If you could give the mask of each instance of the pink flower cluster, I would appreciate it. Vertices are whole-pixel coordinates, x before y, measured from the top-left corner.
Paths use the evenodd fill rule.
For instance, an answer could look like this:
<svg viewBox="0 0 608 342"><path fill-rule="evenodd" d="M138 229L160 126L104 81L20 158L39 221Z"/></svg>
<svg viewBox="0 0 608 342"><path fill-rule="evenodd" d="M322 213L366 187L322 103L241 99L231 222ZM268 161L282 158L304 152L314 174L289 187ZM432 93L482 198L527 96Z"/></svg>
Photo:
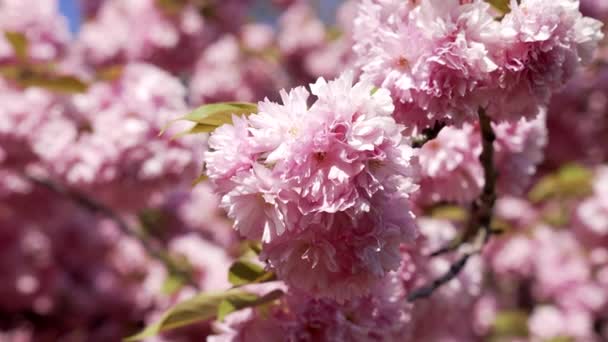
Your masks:
<svg viewBox="0 0 608 342"><path fill-rule="evenodd" d="M175 72L186 72L191 69L198 55L205 47L219 36L222 31L230 31L236 29L242 21L246 10L247 0L214 1L207 4L194 1L165 2L153 0L135 0L129 1L107 0L96 10L92 8L95 13L91 20L85 23L79 36L79 45L86 62L97 67L123 63L130 61L145 61ZM202 17L199 12L209 13Z"/></svg>
<svg viewBox="0 0 608 342"><path fill-rule="evenodd" d="M417 194L417 201L422 205L427 205L444 201L460 203L469 203L478 196L485 181L482 166L479 161L479 156L481 152L481 144L478 126L464 124L462 128L450 127L444 128L440 133L437 138L424 145L418 152L421 168L421 189ZM498 192L504 194L520 194L524 192L536 172L536 168L543 160L543 153L547 140L547 131L545 125L545 114L530 120L522 119L513 123L506 122L492 125L497 138L494 144L497 172L498 170Z"/></svg>
<svg viewBox="0 0 608 342"><path fill-rule="evenodd" d="M13 88L6 82L0 79L1 86L0 98L5 105L0 109L1 120L0 121L0 161L4 167L9 166L15 168L21 168L35 160L38 152L46 151L53 154L53 145L49 146L48 142L54 142L54 145L63 143L75 133L68 118L63 110L63 100L41 89L34 88L23 90ZM44 132L53 132L51 141L46 141ZM56 134L59 130L63 136L58 139Z"/></svg>
<svg viewBox="0 0 608 342"><path fill-rule="evenodd" d="M118 340L139 327L143 319L165 309L179 299L191 296L195 290L185 287L169 297L164 287L170 277L162 264L150 257L142 247L141 242L125 234L112 221L84 210L75 203L40 186L33 185L14 173L1 170L0 195L0 261L0 278L4 284L0 292L0 311L3 318L1 330L22 325L31 336L24 341L48 340L70 338L70 331L87 327L82 333L91 340ZM205 290L224 288L228 285L225 275L230 259L221 241L206 240L204 232L227 235L230 231L226 223L209 221L195 226L188 225L199 208L188 210L184 207L159 206L156 210L183 231L176 236L166 238L167 250L173 255L186 257L197 276L196 281ZM213 196L208 192L197 192L207 201L213 202ZM172 225L158 225L164 229Z"/></svg>
<svg viewBox="0 0 608 342"><path fill-rule="evenodd" d="M115 341L157 321L169 308L204 291L235 290L227 275L234 260L258 256L265 275L240 288L259 296L278 289L284 293L278 300L232 312L221 321L210 319L148 339L152 341L478 341L603 341L608 339L608 144L607 55L600 21L608 19L602 0L581 0L574 0L512 0L504 13L482 0L350 0L338 3L308 1L80 0L84 23L72 36L56 1L0 0L0 323L0 341ZM429 298L408 302L410 296L450 272L470 246L467 242L451 253L429 256L462 237L485 181L479 115L480 108L491 118L497 196L491 240L448 282L435 289ZM171 138L190 124L177 122L160 135L169 122L198 106L221 101L257 102L257 112L236 117L210 134ZM446 124L436 137L413 149L435 123ZM203 170L209 179L193 188L191 183ZM332 5L337 10L335 23L323 11ZM585 71L576 67L591 62Z"/></svg>
<svg viewBox="0 0 608 342"><path fill-rule="evenodd" d="M480 0L463 2L454 0L446 1L432 0L417 2L405 1L377 1L367 0L361 5L355 24L355 42L354 49L363 78L390 90L395 99L397 110L396 115L399 121L424 127L436 121L452 122L458 125L475 120L479 107L490 107L489 114L497 120L517 120L522 116L533 117L538 111L539 105L546 105L551 94L571 78L577 65L590 60L594 48L602 37L599 21L582 16L578 10L578 1L562 0L557 1L525 0L521 2L511 1L511 11L498 22L489 4Z"/></svg>
<svg viewBox="0 0 608 342"><path fill-rule="evenodd" d="M605 339L608 332L602 326L601 319L608 311L608 272L608 254L606 250L606 234L594 229L587 224L602 225L606 219L589 212L593 203L602 201L602 195L596 193L582 201L552 202L533 205L521 198L504 198L498 202L498 217L512 226L505 237L492 243L487 253L487 260L496 280L495 284L480 304L479 310L487 311L484 315L491 317L500 316L501 312L511 310L522 310L516 306L524 300L529 313L520 313L526 319L531 339L571 338L575 340L598 341ZM606 186L605 169L599 168L595 180L595 190ZM510 293L504 289L514 284L519 287L516 294ZM563 216L561 222L550 219L558 213ZM481 326L481 330L487 332L487 327ZM514 215L518 211L524 215Z"/></svg>
<svg viewBox="0 0 608 342"><path fill-rule="evenodd" d="M237 100L244 101L256 101L265 97L275 96L276 90L286 86L288 81L287 76L276 58L271 54L274 47L275 34L271 26L260 24L251 24L243 27L239 35L227 34L208 47L199 58L195 66L195 71L190 81L189 98L192 104L198 104Z"/></svg>
<svg viewBox="0 0 608 342"><path fill-rule="evenodd" d="M304 341L312 340L327 341L395 341L402 337L409 320L409 305L403 301L403 286L397 274L393 273L380 285L375 287L374 291L377 295L372 298L355 300L343 305L337 305L331 301L315 299L293 292L276 304L265 314L257 310L250 309L228 316L225 322L216 325L217 335L208 337L210 342L233 341ZM265 286L266 291L275 288L281 288L281 284L270 284Z"/></svg>
<svg viewBox="0 0 608 342"><path fill-rule="evenodd" d="M417 241L417 248L402 248L401 253L402 262L398 269L385 275L383 279L371 288L372 295L351 300L341 304L327 299L316 299L290 288L286 297L266 311L248 309L228 316L224 322L216 323L216 335L210 337L210 341L300 341L304 340L335 341L399 341L440 340L469 341L476 338L470 323L476 297L480 294L483 268L480 259L473 260L470 267L449 286L436 293L429 301L412 304L407 302L405 295L415 287L443 273L453 260L443 257L431 261L423 255L447 242L457 234L457 228L449 222L426 218L419 221L421 234ZM282 288L280 284L268 284L265 293L274 288ZM437 320L441 320L443 328L437 329Z"/></svg>
<svg viewBox="0 0 608 342"><path fill-rule="evenodd" d="M224 214L217 207L219 200L206 185L190 192L190 184L200 170L200 149L204 143L194 139L173 140L169 137L180 129L179 124L160 137L160 130L172 119L188 111L187 89L181 81L166 71L150 64L138 63L122 64L104 76L82 64L81 49L71 40L66 20L58 12L57 2L2 1L0 7L1 25L0 48L3 67L0 79L0 97L3 103L0 116L0 277L4 285L0 291L0 340L15 338L24 341L46 341L83 339L93 341L119 340L136 331L141 325L179 300L192 296L196 290L179 283L168 293L167 285L174 276L132 235L145 230L150 244L187 263L201 289L207 290L227 287L226 271L232 258L230 252L237 241ZM50 75L76 75L89 87L82 93L59 93L44 84L29 86L4 73L11 68L29 70L34 73L41 71ZM66 194L57 193L28 179L25 175L33 175L110 207L134 229L130 233L119 228L114 221ZM18 61L13 47L5 38L4 32L20 33L26 38L27 59ZM203 339L210 329L205 329L193 335Z"/></svg>
<svg viewBox="0 0 608 342"><path fill-rule="evenodd" d="M565 162L576 161L591 164L600 163L608 159L608 152L603 146L608 143L608 115L608 66L601 64L578 73L574 79L559 93L555 96L549 107L547 122L549 130L549 147L546 152L546 159L554 168Z"/></svg>
<svg viewBox="0 0 608 342"><path fill-rule="evenodd" d="M23 34L28 40L28 58L36 62L50 62L65 55L67 51L71 38L66 19L57 15L58 5L56 1L14 0L8 0L0 2L0 31ZM15 62L18 57L4 34L0 38L0 64Z"/></svg>
<svg viewBox="0 0 608 342"><path fill-rule="evenodd" d="M309 106L309 92L302 87L281 93L282 104L265 101L259 103L259 112L246 118L233 117L234 124L221 126L209 138L210 151L204 157L208 174L222 196L222 203L241 234L251 239L261 239L265 242L262 258L290 285L316 295L344 300L368 292L372 284L399 264L399 244L412 239L416 234L413 217L408 208L408 195L415 190L415 161L412 149L401 135L402 128L392 118L393 105L387 90L375 90L372 85L364 82L353 84L353 74L347 73L330 83L321 78L310 89L316 100ZM315 272L316 277L309 277L310 272Z"/></svg>
<svg viewBox="0 0 608 342"><path fill-rule="evenodd" d="M597 173L593 188L594 195L581 203L576 212L577 218L581 228L580 233L585 236L587 241L599 246L605 246L608 241L608 168L605 166L597 170Z"/></svg>
<svg viewBox="0 0 608 342"><path fill-rule="evenodd" d="M357 2L353 0L346 0L337 11L337 21L335 26L331 27L325 24L315 12L314 6L308 1L295 1L285 8L278 21L278 29L277 46L293 84L299 85L312 82L318 77L333 78L338 76L342 70L349 68L353 64L352 43L352 18L356 9Z"/></svg>
<svg viewBox="0 0 608 342"><path fill-rule="evenodd" d="M83 191L94 194L107 203L116 207L129 208L142 208L157 191L195 177L199 163L192 151L197 144L187 140L173 140L167 135L158 135L169 120L188 110L185 101L186 91L182 84L168 73L153 66L142 64L126 64L116 80L93 84L86 93L73 96L71 103L79 118L79 125L72 129L73 134L62 141L49 141L41 157L56 178Z"/></svg>

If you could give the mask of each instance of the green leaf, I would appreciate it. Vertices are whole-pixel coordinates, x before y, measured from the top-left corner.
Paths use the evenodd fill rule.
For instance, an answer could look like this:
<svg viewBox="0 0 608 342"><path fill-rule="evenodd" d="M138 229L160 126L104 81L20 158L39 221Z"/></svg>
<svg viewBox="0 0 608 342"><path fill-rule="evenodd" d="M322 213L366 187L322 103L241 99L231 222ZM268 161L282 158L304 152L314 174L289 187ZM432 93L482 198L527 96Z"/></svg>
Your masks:
<svg viewBox="0 0 608 342"><path fill-rule="evenodd" d="M176 134L171 137L171 139L178 139L188 135L204 133L209 133L215 130L218 126L209 125L205 124L196 124L191 127L191 128ZM161 131L160 136L164 133L165 128Z"/></svg>
<svg viewBox="0 0 608 342"><path fill-rule="evenodd" d="M592 193L592 184L593 172L587 168L574 164L570 164L563 167L553 174L548 175L541 179L531 190L529 194L530 200L536 203L554 198L577 198L586 196Z"/></svg>
<svg viewBox="0 0 608 342"><path fill-rule="evenodd" d="M527 324L528 317L526 313L521 311L505 311L498 313L494 322L492 332L494 337L524 337L528 335L528 331Z"/></svg>
<svg viewBox="0 0 608 342"><path fill-rule="evenodd" d="M272 278L272 272L266 272L264 268L258 264L254 262L242 259L233 263L229 269L228 279L230 283L236 286L240 286L253 283L258 283L268 279Z"/></svg>
<svg viewBox="0 0 608 342"><path fill-rule="evenodd" d="M169 275L165 280L162 286L161 292L166 295L171 295L175 293L181 289L185 284L185 282L182 277L175 275Z"/></svg>
<svg viewBox="0 0 608 342"><path fill-rule="evenodd" d="M251 294L244 296L228 298L224 299L218 306L217 319L221 321L229 314L236 311L246 308L260 306L274 301L280 298L284 293L280 290L274 290L261 297Z"/></svg>
<svg viewBox="0 0 608 342"><path fill-rule="evenodd" d="M580 165L573 164L564 166L559 172L558 176L560 188L559 190L564 194L572 197L585 196L591 193L592 187L593 171Z"/></svg>
<svg viewBox="0 0 608 342"><path fill-rule="evenodd" d="M262 250L262 244L259 242L249 241L248 244L249 249L257 256L259 256Z"/></svg>
<svg viewBox="0 0 608 342"><path fill-rule="evenodd" d="M557 228L564 228L569 226L570 220L570 212L563 206L561 206L557 203L551 203L544 208L543 207L541 218L542 216L542 220L551 226Z"/></svg>
<svg viewBox="0 0 608 342"><path fill-rule="evenodd" d="M113 81L119 79L122 75L124 70L124 66L118 65L112 65L114 66L110 66L102 68L97 70L95 75L96 79L104 81Z"/></svg>
<svg viewBox="0 0 608 342"><path fill-rule="evenodd" d="M458 222L463 222L467 220L468 216L467 211L463 208L458 206L452 205L444 205L435 207L431 211L431 216L436 219L440 219L453 221Z"/></svg>
<svg viewBox="0 0 608 342"><path fill-rule="evenodd" d="M228 102L224 103L219 103L204 105L198 108L180 119L206 125L219 126L227 123L231 123L231 119L232 115L242 115L256 113L258 109L256 104L243 102Z"/></svg>
<svg viewBox="0 0 608 342"><path fill-rule="evenodd" d="M237 311L236 306L234 303L228 300L225 300L221 301L218 307L217 316L217 320L219 321L223 321L226 316L231 313L235 311Z"/></svg>
<svg viewBox="0 0 608 342"><path fill-rule="evenodd" d="M489 4L503 15L509 13L510 11L510 0L486 0Z"/></svg>
<svg viewBox="0 0 608 342"><path fill-rule="evenodd" d="M261 252L262 248L262 243L258 241L245 240L242 241L236 246L234 251L235 255L239 255L239 259L244 260L253 260L258 258Z"/></svg>
<svg viewBox="0 0 608 342"><path fill-rule="evenodd" d="M497 234L508 233L506 232L512 231L513 227L506 221L497 217L493 217L490 225L494 233Z"/></svg>
<svg viewBox="0 0 608 342"><path fill-rule="evenodd" d="M16 56L19 60L24 61L27 59L28 47L28 43L27 38L24 34L20 32L16 32L6 31L4 34L6 39L11 45L14 51Z"/></svg>
<svg viewBox="0 0 608 342"><path fill-rule="evenodd" d="M61 75L48 70L42 70L26 66L8 66L0 68L0 74L6 78L14 82L21 87L39 87L50 91L62 93L77 93L87 91L88 85L76 77L68 75Z"/></svg>
<svg viewBox="0 0 608 342"><path fill-rule="evenodd" d="M244 102L226 102L224 103L219 103L204 105L200 107L188 114L180 118L173 120L164 128L162 133L172 124L177 121L190 121L196 123L192 128L176 135L177 138L185 135L199 133L207 133L224 124L232 123L232 115L247 115L253 113L257 113L258 109L256 104Z"/></svg>
<svg viewBox="0 0 608 342"><path fill-rule="evenodd" d="M340 28L336 27L329 27L326 33L326 39L328 42L332 42L337 40L341 38L343 35L344 34Z"/></svg>
<svg viewBox="0 0 608 342"><path fill-rule="evenodd" d="M529 193L528 197L532 202L537 203L554 196L557 191L558 185L558 179L554 175L550 175L543 178L533 187Z"/></svg>
<svg viewBox="0 0 608 342"><path fill-rule="evenodd" d="M125 339L125 341L138 341L158 334L159 333L214 318L219 315L223 317L232 312L246 308L265 304L280 298L284 293L280 290L275 290L261 297L251 293L238 289L233 289L218 293L211 293L201 294L176 305L165 313L159 321L147 327L139 333Z"/></svg>
<svg viewBox="0 0 608 342"><path fill-rule="evenodd" d="M207 180L208 178L209 177L205 174L200 174L194 181L193 179L192 185L193 187Z"/></svg>
<svg viewBox="0 0 608 342"><path fill-rule="evenodd" d="M571 337L563 336L557 336L559 337L554 337L546 340L543 342L575 342L575 339Z"/></svg>
<svg viewBox="0 0 608 342"><path fill-rule="evenodd" d="M33 86L43 88L52 91L62 93L81 93L86 91L88 87L86 83L83 82L77 78L72 76L49 76L39 75L41 76L34 77L24 80L19 83L24 86L29 87Z"/></svg>

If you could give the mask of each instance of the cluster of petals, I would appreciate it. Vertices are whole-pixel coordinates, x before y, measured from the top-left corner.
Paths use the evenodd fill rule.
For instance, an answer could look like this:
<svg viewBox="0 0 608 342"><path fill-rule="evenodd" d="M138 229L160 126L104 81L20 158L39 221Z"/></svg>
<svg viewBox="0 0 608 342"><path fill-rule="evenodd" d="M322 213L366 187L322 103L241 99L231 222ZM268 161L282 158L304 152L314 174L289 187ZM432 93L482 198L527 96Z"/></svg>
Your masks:
<svg viewBox="0 0 608 342"><path fill-rule="evenodd" d="M602 147L608 144L608 64L598 63L592 67L585 70L580 70L574 78L558 93L554 96L548 108L547 123L549 131L549 144L544 156L548 164L555 168L564 163L574 161L589 164L596 164L608 160L608 150Z"/></svg>
<svg viewBox="0 0 608 342"><path fill-rule="evenodd" d="M101 4L95 16L84 24L79 35L79 44L86 62L94 66L106 66L132 61L143 61L157 65L174 72L188 71L193 65L201 51L220 34L221 30L233 30L242 20L247 1L237 0L214 2L210 4L211 8L203 9L197 7L206 5L191 1L163 5L161 1L149 0L135 0L131 1L109 0ZM210 13L208 17L201 16L198 12L206 10Z"/></svg>
<svg viewBox="0 0 608 342"><path fill-rule="evenodd" d="M303 87L281 92L283 104L266 101L258 103L259 112L246 118L233 117L233 124L219 127L209 138L209 150L204 156L207 173L222 197L222 205L235 222L236 229L247 238L264 240L263 256L286 283L316 295L345 300L368 291L371 284L399 265L398 245L416 236L413 218L408 208L408 194L416 189L413 151L401 133L403 129L392 117L393 105L388 92L382 89L375 91L372 85L364 82L353 84L353 74L346 73L337 79L327 83L323 78L310 86L316 101L309 107L309 92Z"/></svg>
<svg viewBox="0 0 608 342"><path fill-rule="evenodd" d="M533 309L527 321L531 336L541 339L568 337L580 340L596 341L597 337L593 327L595 321L605 313L608 300L606 293L606 268L608 264L605 250L587 250L582 242L572 231L567 229L559 231L555 227L539 224L531 231L514 234L501 241L497 241L491 248L488 260L494 272L501 277L499 283L519 282L522 289L530 297L529 302ZM498 306L508 305L508 297L499 300Z"/></svg>
<svg viewBox="0 0 608 342"><path fill-rule="evenodd" d="M278 25L277 47L293 84L297 85L306 84L314 81L317 77L334 78L338 76L340 72L347 69L353 63L352 44L352 19L358 2L354 0L349 0L343 2L337 10L336 25L330 28L323 20L321 16L323 9L316 8L308 1L291 1L279 18Z"/></svg>
<svg viewBox="0 0 608 342"><path fill-rule="evenodd" d="M162 196L157 203L153 203L153 207L162 214L164 223L173 227L166 235L172 237L177 237L187 232L195 232L206 240L223 247L227 249L231 248L238 240L238 235L232 228L231 222L226 218L223 210L219 207L220 201L219 197L214 193L212 187L207 182L198 184L193 190L188 186L175 188Z"/></svg>
<svg viewBox="0 0 608 342"><path fill-rule="evenodd" d="M446 1L431 0L418 2L366 0L360 7L355 24L355 52L362 77L390 90L395 99L397 110L395 114L399 121L424 127L437 121L453 123L457 125L475 120L480 107L489 107L488 114L496 118L516 121L523 116L531 117L537 114L540 105L546 105L551 94L569 80L579 64L588 62L602 35L599 21L580 15L577 1L563 0L550 2L537 0L511 1L511 11L498 22L495 12L487 2L479 0L463 2L454 0Z"/></svg>
<svg viewBox="0 0 608 342"><path fill-rule="evenodd" d="M594 19L582 16L579 10L579 1L564 0L558 1L526 0L519 4L513 0L511 4L511 11L501 21L500 35L503 45L497 55L497 62L500 66L498 82L502 96L496 96L492 103L494 112L506 118L535 115L539 106L547 104L552 94L573 77L578 66L589 63L599 42L604 37L601 31L602 23Z"/></svg>
<svg viewBox="0 0 608 342"><path fill-rule="evenodd" d="M497 184L497 191L501 194L521 195L527 189L531 182L537 171L537 167L544 161L544 152L547 145L548 137L548 133L546 123L547 117L544 111L541 111L537 117L530 119L522 118L513 123L505 122L492 125L496 136L496 140L494 145L496 161L495 162L498 173ZM477 133L477 138L481 135Z"/></svg>
<svg viewBox="0 0 608 342"><path fill-rule="evenodd" d="M484 100L479 94L490 82L490 74L498 69L496 62L491 58L489 45L498 30L498 23L491 14L489 5L482 1L464 4L455 0L445 1L429 0L418 3L409 1L365 1L361 7L355 23L355 51L358 57L358 65L362 71L362 77L390 90L396 101L406 105L407 110L414 113L396 113L401 121L418 124L423 126L436 120L460 123L468 121L475 117Z"/></svg>
<svg viewBox="0 0 608 342"><path fill-rule="evenodd" d="M116 341L157 320L171 307L202 292L231 288L226 272L243 247L241 237L262 241L261 262L279 280L241 287L257 296L281 289L280 299L232 313L220 322L205 321L149 340L158 341L436 341L463 342L485 340L598 342L608 340L608 219L608 64L600 62L584 73L575 68L588 62L602 36L600 22L582 15L608 20L607 0L511 0L509 13L500 13L483 0L344 0L333 28L325 19L329 1L271 0L281 11L277 24L244 24L252 0L80 0L84 20L73 42L56 0L0 0L0 306L0 341L90 340ZM498 198L493 213L498 234L449 282L434 290L430 298L408 303L408 295L450 272L466 248L430 258L430 254L458 239L466 221L441 219L435 205L471 205L484 183L480 154L482 146L477 118L480 107L492 118ZM166 124L195 105L225 101L259 101L257 113L238 117L209 136L170 138L188 127L181 121L159 136ZM539 201L520 196L530 189L529 183L573 160L591 166L592 184L561 193L562 188ZM10 72L26 70L77 73L89 88L81 93L57 93L51 85L24 86ZM420 149L411 149L409 135L439 121L447 126ZM108 206L146 241L81 201L72 192ZM182 266L198 289L154 256L156 251ZM11 31L26 37L27 55L23 59L11 41ZM279 93L276 89L335 77L354 64L355 72ZM31 174L69 191L61 194L26 177ZM203 163L210 181L190 188ZM255 1L255 14L268 4ZM203 143L210 149L200 155Z"/></svg>
<svg viewBox="0 0 608 342"><path fill-rule="evenodd" d="M42 153L55 153L57 147L69 141L76 131L72 121L64 109L66 101L43 89L36 88L22 89L16 88L0 79L0 99L4 105L0 110L0 153L0 162L4 167L17 168L22 168L36 160L38 155ZM61 131L61 135L56 134Z"/></svg>
<svg viewBox="0 0 608 342"><path fill-rule="evenodd" d="M593 186L593 195L582 202L577 209L577 220L581 227L582 233L587 236L587 240L594 241L595 244L601 245L608 242L608 167L602 166L596 172L596 177Z"/></svg>
<svg viewBox="0 0 608 342"><path fill-rule="evenodd" d="M50 62L63 56L66 52L71 38L66 19L58 13L58 0L39 1L33 0L7 0L0 3L0 31L23 34L28 42L27 56L31 61L40 62ZM17 57L13 48L3 33L0 37L0 63L15 62Z"/></svg>
<svg viewBox="0 0 608 342"><path fill-rule="evenodd" d="M403 246L400 252L402 261L398 270L387 274L382 281L372 286L369 295L340 303L327 299L312 298L301 292L289 287L285 296L269 310L247 309L227 316L225 321L214 324L216 334L208 339L213 342L242 341L392 341L437 341L441 340L468 341L477 338L469 320L476 300L480 293L483 267L478 257L472 260L468 268L447 286L438 290L429 300L409 304L406 295L413 289L440 275L448 269L454 258L441 256L430 261L424 254L437 248L456 236L459 228L447 221L422 218L420 222L421 235L417 241L419 246ZM270 283L265 288L266 293L279 286ZM446 329L437 329L436 322L439 318Z"/></svg>
<svg viewBox="0 0 608 342"><path fill-rule="evenodd" d="M141 316L147 308L137 304L138 283L133 276L143 270L134 264L134 259L119 250L124 238L115 225L78 208L66 200L44 189L29 185L20 192L15 192L2 198L0 208L3 213L0 223L1 250L0 277L4 285L0 293L0 308L8 318L2 321L9 327L24 321L19 318L23 312L28 312L49 322L51 325L26 326L33 336L25 341L39 340L49 336L65 337L64 333L96 320L100 324L86 332L87 336L103 339L120 339L123 330L133 323L131 316ZM19 177L13 178L3 173L3 182L17 182ZM130 260L130 271L124 270L124 260ZM41 208L40 203L47 203Z"/></svg>
<svg viewBox="0 0 608 342"><path fill-rule="evenodd" d="M461 203L468 203L478 196L484 183L483 168L479 160L482 148L480 134L478 125L465 124L461 128L453 127L446 127L439 133L438 137L426 143L418 152L421 169L420 191L416 194L417 202L421 205L436 203L443 201ZM536 118L529 120L523 118L514 123L506 122L492 124L496 137L494 144L496 168L498 173L497 185L500 194L521 194L529 184L536 172L536 168L543 160L543 152L547 142L546 116L542 114Z"/></svg>
<svg viewBox="0 0 608 342"><path fill-rule="evenodd" d="M411 305L406 302L404 296L404 287L397 273L391 273L373 290L374 296L357 299L344 304L339 304L330 300L316 299L290 289L285 297L264 312L258 309L248 309L229 315L224 322L215 324L215 334L209 337L208 341L213 342L244 341L267 341L271 342L288 341L401 341L409 335ZM266 292L276 288L285 288L282 284L271 284L264 286Z"/></svg>
<svg viewBox="0 0 608 342"><path fill-rule="evenodd" d="M597 212L593 213L596 201L601 202L606 192L606 167L600 167L595 170L594 193L577 203L567 204L559 199L535 205L523 198L507 197L498 199L496 216L508 227L504 236L491 242L483 255L496 280L479 305L480 314L492 320L522 298L526 298L530 311L524 315L531 340L541 340L555 338L569 338L583 341L601 341L607 332L597 328L608 307L608 257L605 234L596 228L606 222L606 218ZM518 284L518 295L514 296L503 289L506 284ZM563 217L557 221L550 217L552 210Z"/></svg>
<svg viewBox="0 0 608 342"><path fill-rule="evenodd" d="M410 341L470 341L476 339L476 333L471 323L471 318L474 306L483 289L484 263L480 257L474 256L468 261L467 265L453 280L436 290L430 298L415 301L411 311L412 321L410 325L411 334ZM418 221L420 232L420 237L415 248L408 248L404 254L404 260L400 272L409 291L425 286L446 273L459 256L447 254L435 257L427 256L445 246L456 238L462 228L450 221L428 217L421 217ZM438 329L435 322L440 319L445 329ZM404 261L414 259L409 263Z"/></svg>
<svg viewBox="0 0 608 342"><path fill-rule="evenodd" d="M215 323L215 334L207 338L211 342L246 341L331 341L400 341L411 338L412 330L411 304L406 301L406 286L399 272L391 272L380 282L373 287L371 295L351 300L342 304L332 300L313 298L299 291L289 288L285 297L265 311L257 309L246 309L228 316L224 322ZM270 283L262 288L267 292L275 288L284 289L284 285Z"/></svg>
<svg viewBox="0 0 608 342"><path fill-rule="evenodd" d="M195 144L187 139L178 141L173 140L167 135L159 135L163 127L171 120L187 110L185 99L186 91L180 81L161 69L145 64L130 64L125 66L117 79L93 84L86 93L74 95L71 102L75 117L69 138L53 141L56 137L49 137L49 145L52 149L46 148L39 155L53 175L69 186L77 187L84 192L94 194L112 206L123 207L128 204L143 208L152 195L166 186L178 184L185 179L194 178L198 161L193 152Z"/></svg>
<svg viewBox="0 0 608 342"><path fill-rule="evenodd" d="M45 340L49 335L67 339L69 332L86 325L92 327L81 333L89 340L120 340L128 332L138 328L143 318L166 309L176 302L195 295L195 289L188 287L176 290L171 296L165 295L167 279L171 278L162 264L149 256L138 240L125 234L114 222L92 214L62 196L35 185L10 172L0 171L0 246L0 279L4 284L0 293L0 309L7 317L3 322L2 330L24 323L31 336L23 341ZM196 229L230 229L227 225L217 225L212 221L220 216L206 212L207 222L197 227L186 227L191 230L166 239L167 252L188 261L199 287L207 290L229 287L225 273L230 263L225 247L205 238ZM163 215L174 216L183 222L194 215L199 208L187 209L182 207L162 207ZM25 311L53 324L29 324L21 318ZM217 199L207 190L199 201L216 203ZM172 225L160 225L168 229Z"/></svg>
<svg viewBox="0 0 608 342"><path fill-rule="evenodd" d="M227 34L206 48L196 63L192 77L189 83L189 102L194 105L235 100L252 102L276 95L276 89L284 88L287 84L287 77L276 59L272 54L275 37L271 26L262 24L251 24L243 27L239 35Z"/></svg>

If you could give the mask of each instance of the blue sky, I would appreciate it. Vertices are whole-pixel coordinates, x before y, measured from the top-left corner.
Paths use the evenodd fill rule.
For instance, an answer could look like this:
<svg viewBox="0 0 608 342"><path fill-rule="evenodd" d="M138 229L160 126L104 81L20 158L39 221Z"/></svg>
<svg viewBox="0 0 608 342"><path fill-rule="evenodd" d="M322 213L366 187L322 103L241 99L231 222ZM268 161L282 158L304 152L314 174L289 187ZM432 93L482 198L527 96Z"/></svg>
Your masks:
<svg viewBox="0 0 608 342"><path fill-rule="evenodd" d="M63 14L67 16L70 25L70 29L74 32L78 30L80 19L79 11L77 1L79 0L60 0L60 9Z"/></svg>
<svg viewBox="0 0 608 342"><path fill-rule="evenodd" d="M78 31L81 19L79 11L78 0L60 0L59 3L61 12L68 18L71 30L74 32ZM319 2L321 9L320 11L322 19L328 22L333 22L333 15L337 6L342 1L338 0L324 0ZM262 2L255 2L258 6L254 6L254 14L258 19L267 20L272 17L272 15L277 13L272 13L267 6L259 6Z"/></svg>

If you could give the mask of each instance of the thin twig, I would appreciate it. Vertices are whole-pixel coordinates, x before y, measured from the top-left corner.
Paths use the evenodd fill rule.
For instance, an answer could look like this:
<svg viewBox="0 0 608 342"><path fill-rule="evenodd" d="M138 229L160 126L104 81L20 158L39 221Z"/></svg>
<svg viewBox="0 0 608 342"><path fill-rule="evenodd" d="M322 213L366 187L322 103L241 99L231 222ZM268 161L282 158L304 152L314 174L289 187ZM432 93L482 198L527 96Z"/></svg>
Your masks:
<svg viewBox="0 0 608 342"><path fill-rule="evenodd" d="M83 194L46 179L42 179L33 175L23 174L24 178L34 183L58 194L70 200L77 205L90 212L104 216L113 221L124 234L134 238L140 242L148 255L162 263L167 268L170 273L178 276L195 289L200 290L200 286L195 282L190 273L186 272L177 266L163 251L159 250L152 245L149 240L140 233L130 227L126 221L122 217L109 207Z"/></svg>
<svg viewBox="0 0 608 342"><path fill-rule="evenodd" d="M415 137L412 142L412 148L420 148L430 141L436 138L444 127L446 126L444 122L436 121L432 127L423 128L421 134Z"/></svg>
<svg viewBox="0 0 608 342"><path fill-rule="evenodd" d="M465 253L455 262L451 266L447 272L427 285L413 291L408 297L408 301L412 302L416 300L428 297L436 290L445 284L456 278L466 265L471 256L480 253L494 232L491 227L494 206L496 199L496 186L497 174L494 163L494 146L495 136L491 124L491 120L487 115L484 109L479 109L479 114L480 133L482 140L482 152L479 159L484 171L484 185L481 194L472 204L470 218L464 232L457 242L453 242L431 254L431 257L436 256L457 250L464 244L476 238L475 244L471 250Z"/></svg>
<svg viewBox="0 0 608 342"><path fill-rule="evenodd" d="M471 255L467 253L462 256L461 258L451 265L449 269L445 274L434 280L429 284L420 288L414 290L408 295L407 300L410 302L430 297L436 290L456 277L462 270L466 264Z"/></svg>
<svg viewBox="0 0 608 342"><path fill-rule="evenodd" d="M433 294L438 289L457 277L464 268L471 257L480 253L489 239L489 235L485 229L481 229L477 240L470 250L463 253L461 257L452 264L448 270L442 275L435 279L430 283L411 292L407 298L409 302L412 302L421 299L427 298Z"/></svg>
<svg viewBox="0 0 608 342"><path fill-rule="evenodd" d="M455 251L461 246L463 242L463 239L464 238L460 237L455 239L448 244L446 246L442 247L429 255L429 257L435 257Z"/></svg>
<svg viewBox="0 0 608 342"><path fill-rule="evenodd" d="M495 233L491 228L492 214L496 198L495 185L496 187L497 174L494 163L494 147L495 135L491 126L491 121L483 109L479 109L479 116L480 132L482 143L482 151L479 157L484 173L484 184L480 196L472 203L470 219L462 235L456 240L434 252L429 256L434 257L457 250L461 244L469 241L475 237L481 228L487 231L488 237Z"/></svg>

